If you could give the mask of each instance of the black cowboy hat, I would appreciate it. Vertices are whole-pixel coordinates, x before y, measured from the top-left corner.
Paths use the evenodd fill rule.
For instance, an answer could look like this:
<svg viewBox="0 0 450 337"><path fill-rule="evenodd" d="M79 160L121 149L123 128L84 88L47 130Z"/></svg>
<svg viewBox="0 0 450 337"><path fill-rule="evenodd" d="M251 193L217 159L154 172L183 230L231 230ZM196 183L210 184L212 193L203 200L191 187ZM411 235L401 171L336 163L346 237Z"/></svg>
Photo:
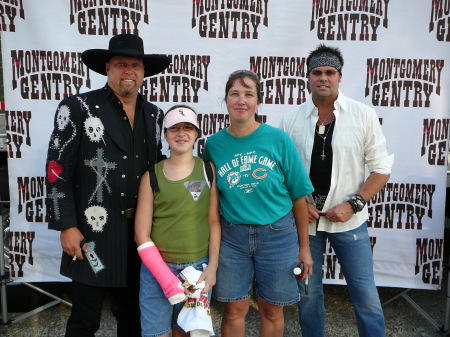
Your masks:
<svg viewBox="0 0 450 337"><path fill-rule="evenodd" d="M139 36L131 34L119 34L111 38L109 42L109 49L91 49L87 50L82 53L82 60L87 67L96 72L103 75L107 76L105 64L114 56L119 56L136 57L142 59L145 67L144 77L151 76L161 72L169 66L170 62L170 58L165 55L153 54L144 54L143 40Z"/></svg>

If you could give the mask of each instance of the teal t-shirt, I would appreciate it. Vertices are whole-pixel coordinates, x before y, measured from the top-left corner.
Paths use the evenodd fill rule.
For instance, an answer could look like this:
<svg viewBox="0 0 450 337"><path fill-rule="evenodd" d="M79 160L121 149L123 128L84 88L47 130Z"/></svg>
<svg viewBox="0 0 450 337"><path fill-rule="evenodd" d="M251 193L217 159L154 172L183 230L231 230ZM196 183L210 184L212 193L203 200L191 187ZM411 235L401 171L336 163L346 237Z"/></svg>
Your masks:
<svg viewBox="0 0 450 337"><path fill-rule="evenodd" d="M273 223L288 213L293 207L292 200L308 195L314 190L293 142L285 132L266 124L262 124L251 134L244 137L234 137L225 128L207 139L203 159L212 161L216 167L217 186L220 192L220 211L227 221L237 224L256 224L263 225Z"/></svg>

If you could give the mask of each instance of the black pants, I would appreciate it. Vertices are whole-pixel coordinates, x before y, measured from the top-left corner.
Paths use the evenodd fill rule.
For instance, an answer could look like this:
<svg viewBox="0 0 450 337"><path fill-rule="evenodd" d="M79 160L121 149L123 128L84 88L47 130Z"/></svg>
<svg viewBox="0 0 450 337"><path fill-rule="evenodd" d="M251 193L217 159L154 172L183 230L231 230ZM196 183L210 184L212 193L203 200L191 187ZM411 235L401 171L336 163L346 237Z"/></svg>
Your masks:
<svg viewBox="0 0 450 337"><path fill-rule="evenodd" d="M139 288L140 266L141 261L136 248L136 244L134 241L134 233L131 233L133 226L129 226L130 230L128 243L127 280L127 287L123 288L115 288L95 287L76 282L72 282L72 310L66 326L66 337L94 337L94 333L99 329L102 307L109 290L112 290L113 302L115 308L114 312L117 322L117 337L141 337L139 301Z"/></svg>
<svg viewBox="0 0 450 337"><path fill-rule="evenodd" d="M99 328L100 324L101 312L104 300L107 294L107 288L99 287L94 287L73 281L71 287L72 307L71 314L67 322L65 337L93 337L95 333Z"/></svg>
<svg viewBox="0 0 450 337"><path fill-rule="evenodd" d="M140 337L141 335L140 313L139 304L139 290L140 272L141 260L137 250L137 246L134 240L134 230L132 235L128 235L129 239L129 246L127 266L127 288L116 288L114 303L116 303L117 335L119 337ZM130 227L133 228L134 224Z"/></svg>

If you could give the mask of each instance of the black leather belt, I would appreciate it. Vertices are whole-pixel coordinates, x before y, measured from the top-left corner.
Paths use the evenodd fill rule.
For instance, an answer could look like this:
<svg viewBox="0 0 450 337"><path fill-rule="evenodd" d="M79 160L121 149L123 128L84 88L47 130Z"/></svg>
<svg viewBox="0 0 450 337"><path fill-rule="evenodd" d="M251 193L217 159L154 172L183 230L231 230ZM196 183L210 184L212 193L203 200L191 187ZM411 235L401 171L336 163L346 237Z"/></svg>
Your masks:
<svg viewBox="0 0 450 337"><path fill-rule="evenodd" d="M128 208L127 210L126 208L125 215L126 213L126 218L131 219L129 218L134 218L135 214L135 208Z"/></svg>

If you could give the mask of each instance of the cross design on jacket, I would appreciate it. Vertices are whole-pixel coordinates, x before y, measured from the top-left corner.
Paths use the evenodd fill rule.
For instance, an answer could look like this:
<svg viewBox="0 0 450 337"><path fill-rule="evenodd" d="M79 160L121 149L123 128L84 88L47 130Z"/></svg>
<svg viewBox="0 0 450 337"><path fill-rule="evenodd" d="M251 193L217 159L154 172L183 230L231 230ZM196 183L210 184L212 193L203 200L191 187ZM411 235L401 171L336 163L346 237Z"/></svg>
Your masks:
<svg viewBox="0 0 450 337"><path fill-rule="evenodd" d="M51 192L47 195L50 200L52 201L54 210L54 213L56 220L59 220L60 218L59 206L58 199L63 198L65 195L66 194L62 192L58 192L56 187L54 186L53 185Z"/></svg>
<svg viewBox="0 0 450 337"><path fill-rule="evenodd" d="M97 151L97 157L83 161L85 165L91 167L97 175L97 180L95 188L89 200L90 204L95 194L97 202L102 203L103 201L103 192L102 185L105 185L109 193L112 191L106 179L108 174L109 169L116 169L116 163L111 163L106 161L103 157L103 149L99 148Z"/></svg>

